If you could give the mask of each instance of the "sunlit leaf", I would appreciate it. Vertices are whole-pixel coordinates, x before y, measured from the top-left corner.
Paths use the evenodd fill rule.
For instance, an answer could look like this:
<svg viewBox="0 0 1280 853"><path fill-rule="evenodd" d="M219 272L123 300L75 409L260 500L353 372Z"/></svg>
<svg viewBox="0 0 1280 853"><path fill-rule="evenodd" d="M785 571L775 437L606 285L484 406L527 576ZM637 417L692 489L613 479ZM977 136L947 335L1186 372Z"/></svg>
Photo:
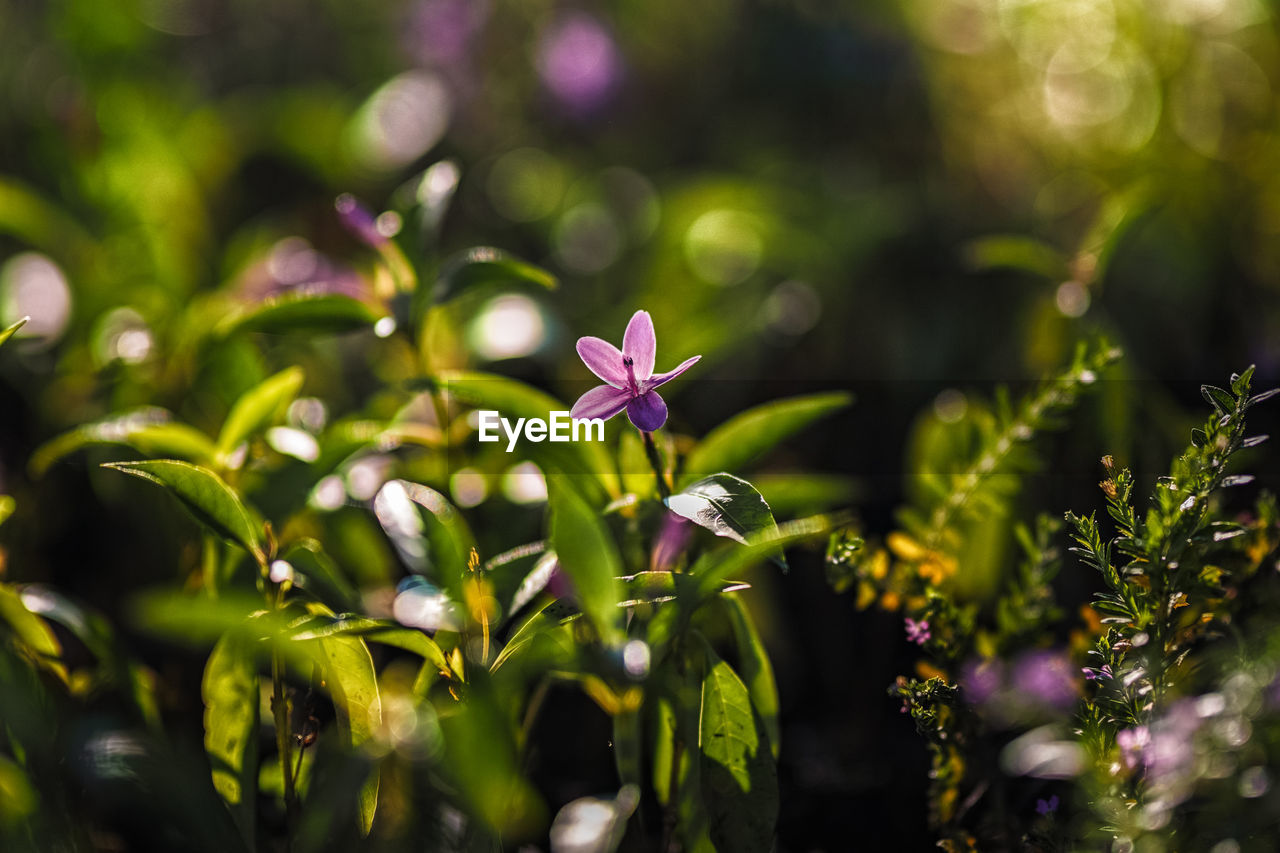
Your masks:
<svg viewBox="0 0 1280 853"><path fill-rule="evenodd" d="M272 334L302 332L335 334L371 328L380 318L367 304L351 297L339 294L290 293L272 298L230 317L218 327L218 333L225 336L238 332L256 332Z"/></svg>
<svg viewBox="0 0 1280 853"><path fill-rule="evenodd" d="M562 568L570 579L583 610L605 639L612 640L618 636L618 612L615 606L619 599L617 577L621 572L621 561L615 543L603 522L577 493L563 475L548 477L550 520L549 543L558 556Z"/></svg>
<svg viewBox="0 0 1280 853"><path fill-rule="evenodd" d="M245 548L261 563L265 560L260 526L254 523L247 509L236 494L217 474L203 467L176 460L152 460L136 462L105 463L103 467L111 468L155 483L168 489L198 521L216 534Z"/></svg>
<svg viewBox="0 0 1280 853"><path fill-rule="evenodd" d="M16 501L12 496L4 495L0 495L0 524L2 524L12 515L16 508Z"/></svg>
<svg viewBox="0 0 1280 853"><path fill-rule="evenodd" d="M0 346L8 340L29 321L30 317L23 317L13 324L0 331Z"/></svg>
<svg viewBox="0 0 1280 853"><path fill-rule="evenodd" d="M743 412L715 428L690 453L685 465L682 483L688 483L715 472L737 470L815 421L851 405L852 395L842 392L831 392L774 401Z"/></svg>
<svg viewBox="0 0 1280 853"><path fill-rule="evenodd" d="M442 494L423 485L403 480L393 480L383 485L375 499L375 514L388 535L406 559L428 556L422 546L424 533L438 583L458 595L458 585L466 575L472 552L475 548L475 540L464 518ZM425 522L416 507L428 510Z"/></svg>
<svg viewBox="0 0 1280 853"><path fill-rule="evenodd" d="M213 464L216 454L216 446L205 434L188 425L173 421L171 413L156 407L145 407L82 426L54 438L37 448L30 460L29 467L35 477L42 476L54 464L70 454L87 446L112 444L129 446L148 456L174 457L198 464Z"/></svg>
<svg viewBox="0 0 1280 853"><path fill-rule="evenodd" d="M1034 274L1058 282L1070 277L1067 260L1060 251L1042 241L1019 235L994 235L973 240L967 247L968 262L974 269L983 270L1006 268Z"/></svg>
<svg viewBox="0 0 1280 853"><path fill-rule="evenodd" d="M546 289L555 289L559 283L551 273L523 261L500 249L489 247L474 247L454 255L443 263L434 292L434 297L437 302L447 301L466 289L484 285L531 285Z"/></svg>
<svg viewBox="0 0 1280 853"><path fill-rule="evenodd" d="M373 739L382 722L381 698L371 655L367 646L358 636L337 633L302 642L315 643L319 650L317 658L327 688L334 702L338 725L349 747L358 750ZM359 792L359 815L362 834L369 835L376 811L379 786L379 773L375 769ZM308 608L314 613L325 613L321 605L312 605Z"/></svg>
<svg viewBox="0 0 1280 853"><path fill-rule="evenodd" d="M331 558L325 553L320 543L313 539L302 539L293 543L280 557L294 568L294 584L313 595L334 610L341 611L355 609L359 603L358 593Z"/></svg>
<svg viewBox="0 0 1280 853"><path fill-rule="evenodd" d="M776 517L824 510L849 504L859 492L853 478L832 474L758 474L751 477L751 481L766 500Z"/></svg>
<svg viewBox="0 0 1280 853"><path fill-rule="evenodd" d="M749 543L749 537L776 531L777 525L769 506L757 489L748 482L729 474L719 473L685 486L681 491L666 498L664 502L672 512L709 530L716 535L745 544ZM785 559L778 557L784 566Z"/></svg>
<svg viewBox="0 0 1280 853"><path fill-rule="evenodd" d="M294 366L277 373L243 394L234 404L224 422L217 441L217 457L224 465L227 457L245 440L276 421L296 396L304 380L304 374L301 368Z"/></svg>
<svg viewBox="0 0 1280 853"><path fill-rule="evenodd" d="M766 531L753 538L748 546L720 549L702 556L688 571L698 579L699 596L704 597L717 591L724 577L738 574L754 563L772 556L775 551L796 542L822 535L830 531L838 522L838 518L831 516L814 516L781 524L775 531Z"/></svg>
<svg viewBox="0 0 1280 853"><path fill-rule="evenodd" d="M62 660L62 646L48 623L30 610L23 602L17 590L7 584L0 584L0 618L25 651L43 667L54 673L65 683L68 677L66 667Z"/></svg>
<svg viewBox="0 0 1280 853"><path fill-rule="evenodd" d="M735 595L725 595L718 598L728 617L736 645L738 669L754 709L761 719L769 738L769 742L775 761L778 756L780 745L779 700L772 664L754 623L741 599Z"/></svg>
<svg viewBox="0 0 1280 853"><path fill-rule="evenodd" d="M258 774L259 681L253 643L243 636L229 633L216 644L206 664L202 682L204 705L204 744L211 766L214 787L226 803L249 849L254 850L256 835L256 793Z"/></svg>
<svg viewBox="0 0 1280 853"><path fill-rule="evenodd" d="M736 673L706 645L707 668L702 687L702 699L699 731L700 787L709 820L709 833L718 850L766 852L772 850L779 803L777 771L764 726L753 711L747 689Z"/></svg>

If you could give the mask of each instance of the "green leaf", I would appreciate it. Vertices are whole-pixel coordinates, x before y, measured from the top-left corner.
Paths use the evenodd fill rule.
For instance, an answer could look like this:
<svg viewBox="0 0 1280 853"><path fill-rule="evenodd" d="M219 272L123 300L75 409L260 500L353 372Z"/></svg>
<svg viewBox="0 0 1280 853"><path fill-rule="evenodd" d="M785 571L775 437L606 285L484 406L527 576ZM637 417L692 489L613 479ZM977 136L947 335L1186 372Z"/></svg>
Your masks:
<svg viewBox="0 0 1280 853"><path fill-rule="evenodd" d="M723 595L718 598L727 614L737 650L738 668L749 695L752 705L765 727L774 759L778 757L780 744L779 703L777 687L771 663L754 623L738 595Z"/></svg>
<svg viewBox="0 0 1280 853"><path fill-rule="evenodd" d="M4 495L0 495L0 524L2 524L12 515L16 508L16 501L12 496Z"/></svg>
<svg viewBox="0 0 1280 853"><path fill-rule="evenodd" d="M20 319L12 325L0 331L0 346L8 340L24 325L29 321L30 317L27 316Z"/></svg>
<svg viewBox="0 0 1280 853"><path fill-rule="evenodd" d="M712 473L739 469L772 448L780 442L817 420L851 405L853 396L844 392L832 392L774 401L739 414L714 429L691 452L686 462L682 483L688 483Z"/></svg>
<svg viewBox="0 0 1280 853"><path fill-rule="evenodd" d="M606 526L590 507L574 490L564 475L548 476L550 521L549 542L572 583L583 610L606 642L619 638L617 603L620 597L616 577L621 572L621 560L614 542Z"/></svg>
<svg viewBox="0 0 1280 853"><path fill-rule="evenodd" d="M497 375L471 371L453 371L440 374L440 387L448 394L473 407L494 410L513 423L518 418L537 418L548 420L551 411L569 411L570 407L550 396L518 381ZM552 443L548 441L534 443L521 440L512 456L516 458L528 458L538 463L546 473L556 471L583 476L577 480L584 495L594 503L602 504L621 495L620 481L604 442L585 441ZM505 436L500 446L505 450Z"/></svg>
<svg viewBox="0 0 1280 853"><path fill-rule="evenodd" d="M358 607L360 602L358 592L316 540L308 538L294 542L280 557L295 569L294 584L308 592L336 611L352 610Z"/></svg>
<svg viewBox="0 0 1280 853"><path fill-rule="evenodd" d="M558 285L557 279L547 271L527 263L500 249L489 247L474 247L454 255L443 264L434 291L434 299L438 302L447 301L468 288L483 285L497 285L528 284L550 290L555 289Z"/></svg>
<svg viewBox="0 0 1280 853"><path fill-rule="evenodd" d="M348 296L337 294L290 293L268 299L244 311L234 314L218 326L217 333L223 337L239 332L258 332L272 334L306 332L335 334L370 328L380 317L365 303Z"/></svg>
<svg viewBox="0 0 1280 853"><path fill-rule="evenodd" d="M745 545L749 543L749 536L777 531L777 524L768 505L761 494L749 482L729 474L718 473L691 484L663 501L672 512L709 530L718 536L731 539Z"/></svg>
<svg viewBox="0 0 1280 853"><path fill-rule="evenodd" d="M619 602L619 607L633 607L643 603L660 603L677 599L683 595L696 595L698 587L696 579L686 574L667 571L645 571L628 576L622 576L617 579L622 585L627 599ZM750 584L734 581L722 582L719 592L733 592L750 588Z"/></svg>
<svg viewBox="0 0 1280 853"><path fill-rule="evenodd" d="M761 474L752 476L751 480L776 515L784 516L810 513L848 504L858 495L857 485L852 478L833 474Z"/></svg>
<svg viewBox="0 0 1280 853"><path fill-rule="evenodd" d="M214 787L226 803L249 849L254 850L256 834L256 792L258 772L259 681L253 643L241 634L228 633L215 646L205 667L202 685L204 704L204 743L211 767Z"/></svg>
<svg viewBox="0 0 1280 853"><path fill-rule="evenodd" d="M260 526L254 523L248 510L236 494L217 474L203 467L177 460L152 460L136 462L105 463L103 467L109 468L147 480L167 488L198 521L216 534L245 548L260 563L265 562Z"/></svg>
<svg viewBox="0 0 1280 853"><path fill-rule="evenodd" d="M825 534L839 523L838 517L821 515L784 523L778 526L776 531L765 531L753 538L750 544L744 548L732 547L711 552L700 558L688 572L698 579L699 598L704 598L719 591L720 584L725 577L738 574L754 563L770 557L779 549L793 543Z"/></svg>
<svg viewBox="0 0 1280 853"><path fill-rule="evenodd" d="M53 673L64 682L68 682L67 668L62 661L62 647L50 625L26 606L17 590L10 585L0 584L0 621L8 625L14 636L32 658L43 667Z"/></svg>
<svg viewBox="0 0 1280 853"><path fill-rule="evenodd" d="M1060 251L1042 241L1019 235L993 235L972 241L967 247L968 260L973 269L984 270L1004 268L1017 270L1034 274L1059 282L1070 276L1070 270L1066 259Z"/></svg>
<svg viewBox="0 0 1280 853"><path fill-rule="evenodd" d="M315 620L303 624L293 636L295 640L318 639L331 636L348 636L363 637L370 641L403 649L418 655L441 670L449 670L450 666L445 654L434 640L418 630L406 628L392 620L378 619L351 614L342 614L334 616L319 614Z"/></svg>
<svg viewBox="0 0 1280 853"><path fill-rule="evenodd" d="M367 645L360 637L338 633L301 642L316 644L319 650L317 657L324 681L334 703L338 726L349 746L357 752L373 739L382 721L381 699L372 658ZM359 797L359 815L362 834L369 835L376 810L379 786L379 773L375 770L361 789ZM314 614L330 615L322 605L312 604L307 608Z"/></svg>
<svg viewBox="0 0 1280 853"><path fill-rule="evenodd" d="M226 464L226 458L245 440L276 421L297 395L304 380L304 374L301 368L294 366L277 373L243 394L233 405L223 425L217 441L217 456L220 464Z"/></svg>
<svg viewBox="0 0 1280 853"><path fill-rule="evenodd" d="M214 464L216 453L215 444L203 433L188 425L173 421L170 412L156 407L145 407L81 426L54 438L37 448L30 460L29 467L35 477L43 476L52 465L74 452L91 445L128 445L148 456L175 457L199 464Z"/></svg>
<svg viewBox="0 0 1280 853"><path fill-rule="evenodd" d="M1222 416L1236 412L1236 402L1234 397L1228 392L1218 387L1206 384L1201 386L1202 395Z"/></svg>
<svg viewBox="0 0 1280 853"><path fill-rule="evenodd" d="M699 732L700 786L709 821L709 833L718 850L768 853L772 848L779 803L777 771L764 726L753 710L747 689L737 675L704 641L707 669L703 682Z"/></svg>

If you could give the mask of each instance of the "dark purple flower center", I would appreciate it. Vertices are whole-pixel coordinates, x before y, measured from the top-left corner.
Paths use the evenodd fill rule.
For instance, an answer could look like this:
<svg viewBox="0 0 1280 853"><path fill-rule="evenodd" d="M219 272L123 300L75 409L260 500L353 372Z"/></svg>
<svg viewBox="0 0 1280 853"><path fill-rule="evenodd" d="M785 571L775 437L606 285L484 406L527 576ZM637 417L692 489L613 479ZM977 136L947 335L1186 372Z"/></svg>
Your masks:
<svg viewBox="0 0 1280 853"><path fill-rule="evenodd" d="M640 391L634 371L634 361L632 357L628 356L623 356L623 363L627 370L628 378L629 390L633 396L640 396Z"/></svg>

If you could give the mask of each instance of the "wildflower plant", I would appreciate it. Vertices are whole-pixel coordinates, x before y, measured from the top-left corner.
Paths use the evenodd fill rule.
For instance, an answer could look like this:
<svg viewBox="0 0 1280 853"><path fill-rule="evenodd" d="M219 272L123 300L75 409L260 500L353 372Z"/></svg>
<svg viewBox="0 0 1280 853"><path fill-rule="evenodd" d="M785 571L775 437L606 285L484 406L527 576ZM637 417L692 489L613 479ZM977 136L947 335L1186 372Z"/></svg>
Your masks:
<svg viewBox="0 0 1280 853"><path fill-rule="evenodd" d="M1032 527L1014 526L1022 557L988 602L969 599L950 580L965 571L965 549L975 532L960 525L970 499L981 494L984 512L1003 516L1001 504L1017 492L1009 483L986 484L1009 432L989 431L974 463L919 510L904 513L908 528L875 548L846 532L832 536L827 569L838 588L859 588L859 602L902 611L906 638L925 653L915 677L901 676L890 689L931 749L930 818L945 849L1130 850L1268 850L1277 813L1260 799L1269 792L1279 757L1274 749L1276 663L1274 552L1280 541L1275 500L1265 492L1241 514L1225 498L1254 477L1231 470L1237 453L1264 443L1246 429L1245 415L1276 392L1252 394L1253 368L1232 377L1229 389L1202 388L1213 412L1156 487L1144 511L1135 505L1136 479L1130 470L1104 456L1102 490L1110 523L1068 512L1064 524L1042 514ZM1051 582L1064 567L1062 538L1069 532L1077 566L1092 569L1103 586L1073 625L1057 601ZM1024 412L1046 411L1044 388L1019 407ZM1082 370L1080 362L1045 388L1065 385ZM1067 645L1053 644L1069 627Z"/></svg>
<svg viewBox="0 0 1280 853"><path fill-rule="evenodd" d="M847 394L823 394L766 404L731 418L700 441L667 432L667 405L654 389L696 364L696 356L655 375L655 332L647 311L635 312L619 350L597 338L582 337L577 351L606 384L579 399L574 415L608 418L625 408L636 429L614 432L607 443L528 444L502 463L546 489L515 526L486 528L455 501L458 470L483 478L495 459L468 417L474 409L541 417L568 407L519 380L463 368L433 332L456 315L452 299L469 288L540 289L556 285L548 273L492 248L477 248L439 261L393 227L418 215L376 216L346 195L337 213L372 252L373 289L356 296L321 287L299 288L233 307L218 298L191 306L191 325L205 332L193 352L275 368L231 397L219 426L208 431L154 405L120 413L69 431L36 451L30 469L40 476L85 454L109 454L103 474L142 481L126 499L147 500L147 487L159 487L194 520L171 583L131 597L132 630L200 655L204 767L181 785L168 783L160 756L173 748L152 672L118 646L105 619L52 589L0 585L4 681L29 686L9 696L11 748L0 750L0 781L8 791L66 790L65 770L29 743L21 722L43 705L66 706L98 694L126 697L130 710L89 745L91 785L117 780L164 792L164 831L196 850L329 849L336 843L395 850L406 839L442 850L586 837L599 851L630 843L664 849L770 850L778 811L779 701L770 662L748 607L746 571L761 562L786 567L782 549L829 533L838 520L824 515L778 521L765 495L743 476L752 461L815 421L849 405ZM605 796L550 803L529 774L540 753L561 749L602 754L615 768ZM335 332L358 370L379 352L401 353L402 371L341 417L329 415L344 403L314 396ZM589 703L611 734L570 744L542 743L546 706L567 693ZM91 824L61 819L53 795L40 805L44 820L21 826L0 822L0 837L38 849L82 845ZM87 669L54 626L67 626L97 663ZM263 333L292 341L290 347L265 348Z"/></svg>

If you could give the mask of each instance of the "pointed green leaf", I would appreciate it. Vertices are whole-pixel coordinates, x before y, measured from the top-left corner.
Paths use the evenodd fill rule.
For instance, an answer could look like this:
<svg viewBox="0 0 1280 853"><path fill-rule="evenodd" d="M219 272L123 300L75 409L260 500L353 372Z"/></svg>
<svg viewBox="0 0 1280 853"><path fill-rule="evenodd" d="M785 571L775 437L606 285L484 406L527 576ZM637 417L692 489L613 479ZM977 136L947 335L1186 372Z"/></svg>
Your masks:
<svg viewBox="0 0 1280 853"><path fill-rule="evenodd" d="M201 432L185 424L172 421L172 415L166 410L155 407L144 407L79 427L56 437L37 448L28 465L34 476L42 476L54 464L74 452L90 445L112 444L129 446L148 456L174 457L199 464L213 464L217 452L214 443Z"/></svg>
<svg viewBox="0 0 1280 853"><path fill-rule="evenodd" d="M1201 392L1206 401L1213 405L1219 414L1226 415L1236 411L1236 399L1228 392L1218 387L1206 384L1201 386Z"/></svg>
<svg viewBox="0 0 1280 853"><path fill-rule="evenodd" d="M741 413L717 427L696 446L687 459L682 481L686 483L715 472L739 469L790 436L817 420L851 405L853 396L844 392L833 392L774 401Z"/></svg>
<svg viewBox="0 0 1280 853"><path fill-rule="evenodd" d="M1017 270L1042 276L1058 282L1069 277L1070 272L1067 260L1060 251L1045 242L1019 235L994 235L971 241L966 248L970 265L978 271L1003 268Z"/></svg>
<svg viewBox="0 0 1280 853"><path fill-rule="evenodd" d="M483 285L501 285L526 284L550 290L557 287L558 281L551 273L523 261L502 250L490 247L473 247L453 256L443 263L434 293L434 299L438 302L445 302L468 288Z"/></svg>
<svg viewBox="0 0 1280 853"><path fill-rule="evenodd" d="M222 427L217 444L217 453L220 464L225 464L226 458L245 440L279 419L298 393L304 380L304 374L301 368L294 366L277 373L243 394L232 407Z"/></svg>
<svg viewBox="0 0 1280 853"><path fill-rule="evenodd" d="M339 294L322 294L292 293L272 298L230 317L218 327L217 333L224 337L239 332L258 332L272 334L306 332L335 334L370 328L378 321L379 317L367 304L351 297Z"/></svg>
<svg viewBox="0 0 1280 853"><path fill-rule="evenodd" d="M813 516L780 524L775 531L765 531L753 538L748 546L743 548L734 547L713 551L700 558L688 572L698 579L698 595L703 598L718 591L724 577L738 574L754 563L772 556L777 550L795 542L823 535L837 525L839 518L831 516Z"/></svg>
<svg viewBox="0 0 1280 853"><path fill-rule="evenodd" d="M550 521L549 542L571 582L584 612L606 640L613 640L619 637L617 604L619 597L617 577L621 572L621 560L614 542L605 524L576 492L565 475L548 476Z"/></svg>
<svg viewBox="0 0 1280 853"><path fill-rule="evenodd" d="M737 651L738 668L743 682L746 687L753 707L763 723L769 737L770 748L776 761L780 746L779 699L772 665L754 623L741 599L736 595L729 594L718 597L728 616Z"/></svg>
<svg viewBox="0 0 1280 853"><path fill-rule="evenodd" d="M197 520L216 534L245 548L261 563L265 560L260 525L254 523L247 508L232 489L215 473L205 468L177 460L151 460L136 462L105 463L103 467L111 468L152 482L167 488Z"/></svg>
<svg viewBox="0 0 1280 853"><path fill-rule="evenodd" d="M41 665L66 683L68 678L66 666L62 661L62 647L56 635L48 623L26 606L17 590L6 584L0 584L0 622L6 625L27 653Z"/></svg>
<svg viewBox="0 0 1280 853"><path fill-rule="evenodd" d="M709 833L718 850L768 853L772 848L779 803L777 771L764 726L753 710L746 687L735 672L704 641L707 669L703 682L699 732L700 786L709 821Z"/></svg>
<svg viewBox="0 0 1280 853"><path fill-rule="evenodd" d="M258 772L259 681L253 643L242 634L228 633L215 645L206 665L202 682L204 705L204 743L211 767L214 787L226 803L249 849L254 850L256 835L256 792Z"/></svg>
<svg viewBox="0 0 1280 853"><path fill-rule="evenodd" d="M24 325L29 321L30 317L23 317L15 323L0 331L0 346L8 340Z"/></svg>
<svg viewBox="0 0 1280 853"><path fill-rule="evenodd" d="M731 539L745 545L749 543L749 538L761 534L776 532L777 524L768 505L761 494L749 482L729 474L718 473L691 484L663 501L672 512L709 530L718 536ZM779 557L784 568L786 562Z"/></svg>

